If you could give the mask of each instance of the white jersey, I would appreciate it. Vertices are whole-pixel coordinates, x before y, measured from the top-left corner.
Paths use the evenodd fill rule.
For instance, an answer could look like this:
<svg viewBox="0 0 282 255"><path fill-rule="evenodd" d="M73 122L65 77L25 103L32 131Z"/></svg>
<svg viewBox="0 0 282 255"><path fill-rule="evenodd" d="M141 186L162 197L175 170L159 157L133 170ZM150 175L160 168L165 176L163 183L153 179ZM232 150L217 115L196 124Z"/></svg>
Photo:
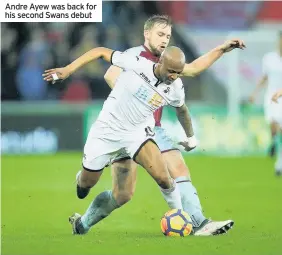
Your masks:
<svg viewBox="0 0 282 255"><path fill-rule="evenodd" d="M262 63L263 67L263 75L267 75L268 81L268 85L267 87L265 100L269 101L272 96L277 90L282 88L282 56L277 52L270 52L264 56Z"/></svg>
<svg viewBox="0 0 282 255"><path fill-rule="evenodd" d="M154 56L144 45L140 45L140 46L130 48L126 50L127 55L128 54L131 54L135 56L140 56L146 58L146 59L151 61L155 63L158 62L159 57Z"/></svg>
<svg viewBox="0 0 282 255"><path fill-rule="evenodd" d="M124 133L128 132L132 133L139 128L144 128L148 121L152 120L153 113L160 107L166 105L170 105L175 107L179 107L183 105L185 101L185 96L183 84L180 78L179 78L169 85L163 83L154 75L154 68L155 64L151 61L139 56L140 51L136 51L137 54L133 54L131 49L123 53L118 51L113 52L111 63L125 70L118 78L114 87L104 104L102 109L96 122L98 122L100 127L102 123L105 128L109 127L113 130ZM98 132L96 134L100 136L103 134Z"/></svg>

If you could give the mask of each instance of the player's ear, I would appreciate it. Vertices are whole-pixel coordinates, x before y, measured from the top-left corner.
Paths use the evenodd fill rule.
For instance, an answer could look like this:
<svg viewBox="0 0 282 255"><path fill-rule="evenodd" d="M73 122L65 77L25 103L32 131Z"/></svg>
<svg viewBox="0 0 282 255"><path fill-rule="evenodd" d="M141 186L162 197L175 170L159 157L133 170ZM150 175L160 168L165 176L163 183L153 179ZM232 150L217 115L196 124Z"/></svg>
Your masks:
<svg viewBox="0 0 282 255"><path fill-rule="evenodd" d="M144 30L144 38L147 39L148 39L149 35L149 30Z"/></svg>

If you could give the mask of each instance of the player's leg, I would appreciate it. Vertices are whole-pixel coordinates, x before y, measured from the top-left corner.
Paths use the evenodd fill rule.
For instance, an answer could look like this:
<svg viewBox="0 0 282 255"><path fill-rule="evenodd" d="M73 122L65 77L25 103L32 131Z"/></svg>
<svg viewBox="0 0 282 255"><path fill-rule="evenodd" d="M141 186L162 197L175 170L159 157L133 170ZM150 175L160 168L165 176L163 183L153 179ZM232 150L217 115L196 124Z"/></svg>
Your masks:
<svg viewBox="0 0 282 255"><path fill-rule="evenodd" d="M137 169L137 164L131 159L127 159L125 160L120 161L115 161L112 165L111 169L112 171L112 188L113 196L115 199L118 205L121 206L130 201L134 194L136 185Z"/></svg>
<svg viewBox="0 0 282 255"><path fill-rule="evenodd" d="M82 163L82 170L79 171L76 176L77 186L77 197L81 199L85 198L89 193L91 188L96 185L99 180L103 170L105 166L109 164L113 154L120 149L119 145L116 141L111 142L111 141L100 138L95 135L102 132L100 131L103 130L103 127L99 127L99 123L94 123L91 128L89 133L84 147Z"/></svg>
<svg viewBox="0 0 282 255"><path fill-rule="evenodd" d="M86 211L84 215L75 214L72 216L73 230L73 234L86 234L90 229L93 226L103 219L110 215L112 211L113 211L128 202L132 197L135 190L136 180L136 172L137 164L130 159L129 159L116 162L112 164L112 169L113 185L112 190L108 190L100 193L92 202Z"/></svg>
<svg viewBox="0 0 282 255"><path fill-rule="evenodd" d="M98 181L100 177L105 166L109 165L111 158L111 154L98 155L97 151L93 150L94 146L91 150L84 149L83 166L83 170L79 172L79 174L77 177L77 194L79 198L84 198L89 192L90 188L94 186ZM88 229L88 218L87 213L91 213L91 209L93 206L93 201L85 213L87 217L83 222L83 217L76 213L69 217L69 221L72 225L73 234L83 234L87 233L90 227ZM101 193L94 200L96 204L102 204L103 202L111 199L111 193ZM96 141L98 145L100 141ZM86 191L84 190L88 191L85 193L81 193ZM111 206L115 206L114 204Z"/></svg>
<svg viewBox="0 0 282 255"><path fill-rule="evenodd" d="M282 175L282 120L280 117L280 120L278 119L280 121L279 125L277 122L278 127L279 127L275 137L275 141L277 152L277 158L275 164L275 172L278 176ZM281 110L282 112L282 109Z"/></svg>
<svg viewBox="0 0 282 255"><path fill-rule="evenodd" d="M174 143L171 138L167 135L166 131L161 127L154 127L155 136L155 140L161 151L164 159L167 164L169 172L172 178L176 180L176 185L179 187L183 209L190 215L193 223L193 226L196 227L200 226L206 219L202 213L202 209L198 195L196 190L192 183L189 170L184 160L180 151L174 147Z"/></svg>
<svg viewBox="0 0 282 255"><path fill-rule="evenodd" d="M142 143L138 150L134 150L136 151L133 156L133 159L145 169L148 170L147 171L157 183L160 186L162 194L164 198L168 204L170 208L174 209L175 208L182 209L181 199L178 187L176 185L175 181L171 177L168 171L167 166L163 158L159 149L155 143L152 139L148 139L148 140Z"/></svg>
<svg viewBox="0 0 282 255"><path fill-rule="evenodd" d="M280 129L279 132L277 132L275 139L276 143L277 153L277 158L275 164L275 171L276 175L280 176L281 174L282 176L282 129Z"/></svg>
<svg viewBox="0 0 282 255"><path fill-rule="evenodd" d="M225 233L230 230L234 223L232 220L222 221L212 221L207 219L203 214L201 205L196 188L193 186L189 170L182 156L181 152L174 147L174 143L170 137L166 133L164 129L160 127L156 127L154 130L156 135L155 134L155 139L159 147L162 151L163 157L167 163L170 174L175 180L178 187L180 191L183 209L191 216L192 221L193 225L193 229L194 235L200 236L211 235L216 235Z"/></svg>
<svg viewBox="0 0 282 255"><path fill-rule="evenodd" d="M266 122L270 125L269 126L271 137L271 142L269 148L268 154L272 157L275 156L276 152L276 135L278 130L278 126L276 122L274 121L273 120L275 110L275 106L274 103L271 103L271 100L269 96L267 96L265 97L264 106L264 114Z"/></svg>
<svg viewBox="0 0 282 255"><path fill-rule="evenodd" d="M281 145L282 141L281 133L282 121L282 100L279 100L278 103L271 103L268 107L267 118L270 122L275 132L276 133L274 138L275 140L275 145L277 152L277 157L274 168L275 168L275 173L279 176L282 172L282 149Z"/></svg>
<svg viewBox="0 0 282 255"><path fill-rule="evenodd" d="M193 229L194 235L202 236L209 235L217 235L225 233L230 230L234 223L232 220L220 221L212 221L206 218L203 214L201 204L196 189L193 185L189 173L189 171L181 154L179 150L171 150L163 153L163 157L164 157L168 165L169 171L171 175L175 180L180 191L183 209L189 214L192 220L193 225Z"/></svg>
<svg viewBox="0 0 282 255"><path fill-rule="evenodd" d="M275 156L277 148L276 147L276 134L278 133L279 127L276 122L271 122L270 125L271 139L271 143L269 151L269 155L272 157Z"/></svg>
<svg viewBox="0 0 282 255"><path fill-rule="evenodd" d="M78 173L76 177L77 183L77 197L81 199L85 198L89 193L91 188L96 185L96 184L99 180L101 175L102 175L103 169L92 171L90 169L86 168L83 165L83 169L80 171Z"/></svg>
<svg viewBox="0 0 282 255"><path fill-rule="evenodd" d="M180 151L178 150L170 150L162 153L163 157L167 163L170 174L175 180L178 187L179 187L183 209L189 214L191 218L193 223L193 227L199 227L207 218L203 215L202 208L198 195L196 188L193 186L189 171L187 167Z"/></svg>

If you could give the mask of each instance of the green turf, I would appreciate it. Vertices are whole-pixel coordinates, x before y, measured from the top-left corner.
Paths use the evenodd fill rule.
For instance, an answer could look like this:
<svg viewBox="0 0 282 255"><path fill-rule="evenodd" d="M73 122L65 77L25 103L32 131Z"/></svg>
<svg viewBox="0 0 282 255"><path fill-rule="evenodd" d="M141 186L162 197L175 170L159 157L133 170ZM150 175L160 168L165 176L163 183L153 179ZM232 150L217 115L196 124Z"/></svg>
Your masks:
<svg viewBox="0 0 282 255"><path fill-rule="evenodd" d="M266 158L219 158L199 156L191 156L187 158L192 173L193 181L198 190L206 216L222 220L231 218L235 220L235 226L227 235L214 237L194 237L176 238L166 237L161 233L159 223L161 216L168 210L157 186L143 169L139 169L136 192L132 201L98 224L86 236L73 236L68 221L68 216L75 212L83 213L96 194L103 190L111 188L110 170L106 169L99 183L85 200L76 199L74 178L81 161L80 154L59 154L54 156L2 156L2 254L6 255L25 254L139 254L207 254L282 254L282 235L281 231L282 223L282 178L274 177L273 161Z"/></svg>

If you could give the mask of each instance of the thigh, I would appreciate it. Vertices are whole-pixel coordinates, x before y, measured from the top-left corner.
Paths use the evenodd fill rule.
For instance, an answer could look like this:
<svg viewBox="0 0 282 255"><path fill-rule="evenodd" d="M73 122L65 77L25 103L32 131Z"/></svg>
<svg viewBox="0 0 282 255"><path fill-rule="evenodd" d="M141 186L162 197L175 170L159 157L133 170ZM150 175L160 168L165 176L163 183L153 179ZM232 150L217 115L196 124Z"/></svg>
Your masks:
<svg viewBox="0 0 282 255"><path fill-rule="evenodd" d="M172 150L162 153L162 155L168 167L169 172L172 178L176 179L177 177L184 176L189 176L190 178L190 173L188 168L180 151L178 150Z"/></svg>
<svg viewBox="0 0 282 255"><path fill-rule="evenodd" d="M114 162L111 167L113 188L114 193L119 193L117 194L123 193L127 193L132 196L135 190L136 183L137 165L132 159L124 159L126 160L122 160Z"/></svg>
<svg viewBox="0 0 282 255"><path fill-rule="evenodd" d="M135 155L134 160L139 164L146 169L149 174L154 178L161 187L169 185L171 183L169 174L166 163L165 162L159 149L153 140L148 140L143 144L141 146ZM165 188L169 188L167 187L162 187Z"/></svg>

